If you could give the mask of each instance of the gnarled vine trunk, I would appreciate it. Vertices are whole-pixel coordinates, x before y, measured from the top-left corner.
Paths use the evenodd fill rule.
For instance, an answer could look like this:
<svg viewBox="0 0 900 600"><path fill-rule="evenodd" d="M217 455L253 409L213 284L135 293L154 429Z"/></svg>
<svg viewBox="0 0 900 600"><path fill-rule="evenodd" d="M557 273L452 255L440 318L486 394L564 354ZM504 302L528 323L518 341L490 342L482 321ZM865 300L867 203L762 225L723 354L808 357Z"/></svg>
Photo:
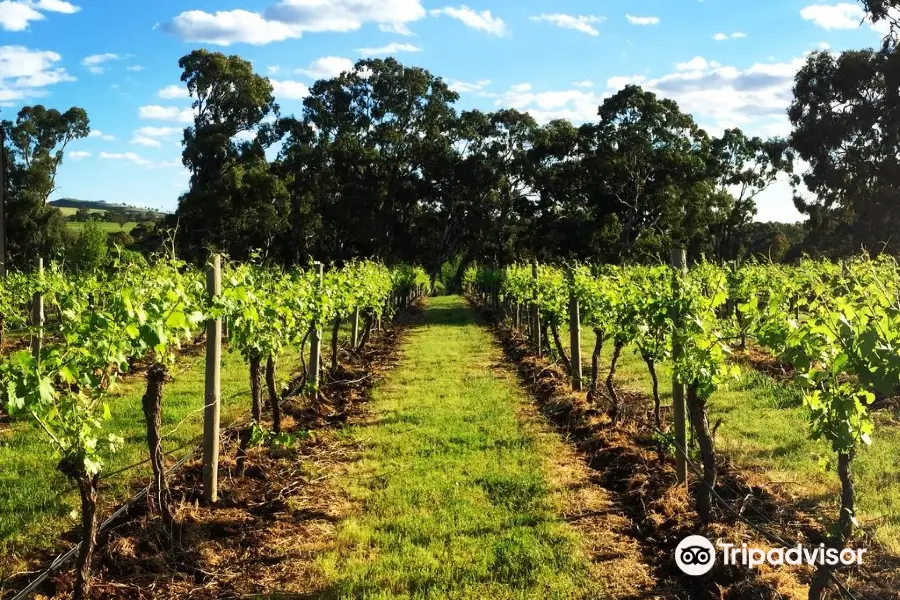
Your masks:
<svg viewBox="0 0 900 600"><path fill-rule="evenodd" d="M591 363L592 365L591 380L587 395L587 401L592 402L596 399L597 388L599 377L599 362L605 338L604 332L595 328L595 343Z"/></svg>
<svg viewBox="0 0 900 600"><path fill-rule="evenodd" d="M551 331L556 349L567 373L571 373L571 362L566 352L561 340L558 327L554 322L551 326Z"/></svg>
<svg viewBox="0 0 900 600"><path fill-rule="evenodd" d="M838 453L838 473L841 484L841 498L840 513L836 534L829 544L831 548L842 549L846 547L853 534L853 520L855 513L855 490L853 477L851 469L854 453ZM817 570L810 585L808 600L821 600L835 567L827 565L820 565Z"/></svg>
<svg viewBox="0 0 900 600"><path fill-rule="evenodd" d="M655 362L650 355L645 354L641 356L648 368L652 381L652 388L654 403L654 419L655 427L662 432L661 407L661 401L659 391L659 382L655 367Z"/></svg>
<svg viewBox="0 0 900 600"><path fill-rule="evenodd" d="M610 416L613 424L617 423L621 412L621 401L615 389L614 380L616 372L617 363L624 345L623 343L616 341L615 343L608 376L606 380L606 387L611 399L612 404L610 412Z"/></svg>
<svg viewBox="0 0 900 600"><path fill-rule="evenodd" d="M364 329L363 334L356 349L357 353L362 351L369 339L375 322L375 318L373 314L371 314L366 317L366 321Z"/></svg>
<svg viewBox="0 0 900 600"><path fill-rule="evenodd" d="M269 398L269 403L272 411L273 431L276 435L281 433L281 417L280 400L276 384L276 360L272 355L267 358L265 377Z"/></svg>
<svg viewBox="0 0 900 600"><path fill-rule="evenodd" d="M76 578L74 594L74 600L85 600L89 599L91 564L97 540L97 520L96 516L99 482L99 474L89 476L85 474L78 481L82 510L81 518L82 524L82 541L79 551L76 567Z"/></svg>
<svg viewBox="0 0 900 600"><path fill-rule="evenodd" d="M161 427L162 395L167 373L166 367L162 364L156 362L146 373L147 387L142 400L142 404L147 430L147 439L153 476L149 497L151 504L155 504L165 525L170 528L174 523L175 518L172 506L171 495L166 476L164 457L161 444Z"/></svg>
<svg viewBox="0 0 900 600"><path fill-rule="evenodd" d="M261 359L258 355L254 354L249 357L249 371L252 402L252 417L255 422L260 423L262 419L261 388Z"/></svg>
<svg viewBox="0 0 900 600"><path fill-rule="evenodd" d="M688 385L686 400L691 417L693 428L700 450L703 467L703 474L702 485L698 486L697 493L697 511L702 523L707 524L712 521L712 498L717 478L717 468L713 441L709 426L705 400L701 400L697 393L696 385Z"/></svg>

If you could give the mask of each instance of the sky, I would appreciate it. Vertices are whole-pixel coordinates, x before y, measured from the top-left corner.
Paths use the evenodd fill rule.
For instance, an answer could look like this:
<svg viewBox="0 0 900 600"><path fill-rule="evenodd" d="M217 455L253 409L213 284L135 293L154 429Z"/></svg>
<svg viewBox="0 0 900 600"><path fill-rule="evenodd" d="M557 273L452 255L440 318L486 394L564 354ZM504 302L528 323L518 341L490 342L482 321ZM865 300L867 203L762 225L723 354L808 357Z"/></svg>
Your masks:
<svg viewBox="0 0 900 600"><path fill-rule="evenodd" d="M531 113L539 122L566 117L578 123L596 120L598 104L630 82L675 100L711 135L720 135L724 128L739 127L752 136L788 135L791 128L786 116L794 75L812 50L840 50L878 46L885 31L864 21L861 4L855 0L472 0L460 5L453 0L85 0L0 0L0 118L11 120L22 106L40 104L63 111L72 106L84 107L90 117L92 136L69 144L53 196L123 202L172 212L190 177L181 164L181 130L191 122L191 101L181 80L178 59L198 47L242 56L271 80L282 114L299 114L309 86L318 78L335 76L361 58L394 56L404 64L426 68L460 93L459 109L514 108ZM793 206L790 186L783 180L759 195L757 220L794 222L802 217Z"/></svg>

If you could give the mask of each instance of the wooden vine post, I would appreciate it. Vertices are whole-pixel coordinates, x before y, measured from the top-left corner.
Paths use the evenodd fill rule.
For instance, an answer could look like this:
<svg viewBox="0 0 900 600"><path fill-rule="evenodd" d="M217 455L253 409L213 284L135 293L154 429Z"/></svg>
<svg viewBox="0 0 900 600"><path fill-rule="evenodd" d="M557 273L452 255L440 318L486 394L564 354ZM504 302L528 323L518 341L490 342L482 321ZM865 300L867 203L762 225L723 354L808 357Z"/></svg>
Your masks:
<svg viewBox="0 0 900 600"><path fill-rule="evenodd" d="M31 347L32 353L36 361L39 361L40 357L42 342L44 319L44 303L42 294L39 290L33 293L32 304L32 324L35 329L31 341ZM39 282L42 278L43 272L43 259L39 257L35 259L36 276L37 274Z"/></svg>
<svg viewBox="0 0 900 600"><path fill-rule="evenodd" d="M219 456L221 375L222 333L222 319L208 319L206 323L206 354L203 455L203 499L210 504L217 502L217 481ZM207 292L212 300L221 294L221 256L215 253L207 270Z"/></svg>
<svg viewBox="0 0 900 600"><path fill-rule="evenodd" d="M583 382L581 347L581 335L580 308L575 291L574 280L574 270L569 268L567 273L569 281L569 320L571 357L570 358L571 371L570 376L573 391L582 391L582 380Z"/></svg>
<svg viewBox="0 0 900 600"><path fill-rule="evenodd" d="M673 409L673 423L676 448L676 474L678 483L685 483L687 478L686 449L685 386L673 377L672 383ZM671 264L674 269L673 278L673 292L677 293L681 276L687 273L687 264L686 249L679 247L671 249ZM681 315L675 313L674 317L673 344L672 353L674 363L682 353L681 340Z"/></svg>
<svg viewBox="0 0 900 600"><path fill-rule="evenodd" d="M537 290L538 274L538 265L536 260L532 262L532 275L534 283L534 288L532 295L531 313L530 317L531 321L531 328L533 349L538 357L542 356L542 352L540 314L540 309L538 303L538 294Z"/></svg>
<svg viewBox="0 0 900 600"><path fill-rule="evenodd" d="M309 369L307 377L309 382L312 395L316 397L319 383L321 356L321 342L322 332L319 328L318 320L320 315L317 314L311 330L311 343ZM317 275L317 288L321 293L324 275L323 269L324 265L318 262L314 264L318 272Z"/></svg>

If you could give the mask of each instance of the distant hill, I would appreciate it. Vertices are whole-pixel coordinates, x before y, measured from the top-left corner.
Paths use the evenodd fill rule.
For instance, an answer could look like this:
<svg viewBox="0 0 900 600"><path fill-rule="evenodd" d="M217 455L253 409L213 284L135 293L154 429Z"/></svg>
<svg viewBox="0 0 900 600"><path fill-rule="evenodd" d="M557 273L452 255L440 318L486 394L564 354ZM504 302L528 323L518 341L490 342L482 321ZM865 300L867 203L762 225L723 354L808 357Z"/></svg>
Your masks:
<svg viewBox="0 0 900 600"><path fill-rule="evenodd" d="M112 209L122 209L148 212L152 212L159 216L166 214L156 210L132 205L125 203L113 203L101 200L97 201L91 200L82 200L70 198L62 198L48 202L49 205L62 209L84 209L100 211L106 211Z"/></svg>

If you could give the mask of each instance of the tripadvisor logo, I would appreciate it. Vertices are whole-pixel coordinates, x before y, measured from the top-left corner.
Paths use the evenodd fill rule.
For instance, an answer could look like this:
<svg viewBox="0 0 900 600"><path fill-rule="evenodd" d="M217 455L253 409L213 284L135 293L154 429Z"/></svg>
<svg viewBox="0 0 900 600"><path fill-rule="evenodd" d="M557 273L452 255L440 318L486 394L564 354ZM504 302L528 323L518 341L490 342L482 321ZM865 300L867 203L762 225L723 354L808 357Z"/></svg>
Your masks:
<svg viewBox="0 0 900 600"><path fill-rule="evenodd" d="M714 546L707 538L697 535L692 535L683 539L675 549L675 561L680 570L688 575L699 576L708 573L716 563L716 546L722 550L722 561L724 565L742 565L753 569L765 563L772 566L805 564L813 566L861 565L865 549L843 548L826 548L824 544L814 547L805 547L801 544L790 548L777 548L765 549L719 542Z"/></svg>

